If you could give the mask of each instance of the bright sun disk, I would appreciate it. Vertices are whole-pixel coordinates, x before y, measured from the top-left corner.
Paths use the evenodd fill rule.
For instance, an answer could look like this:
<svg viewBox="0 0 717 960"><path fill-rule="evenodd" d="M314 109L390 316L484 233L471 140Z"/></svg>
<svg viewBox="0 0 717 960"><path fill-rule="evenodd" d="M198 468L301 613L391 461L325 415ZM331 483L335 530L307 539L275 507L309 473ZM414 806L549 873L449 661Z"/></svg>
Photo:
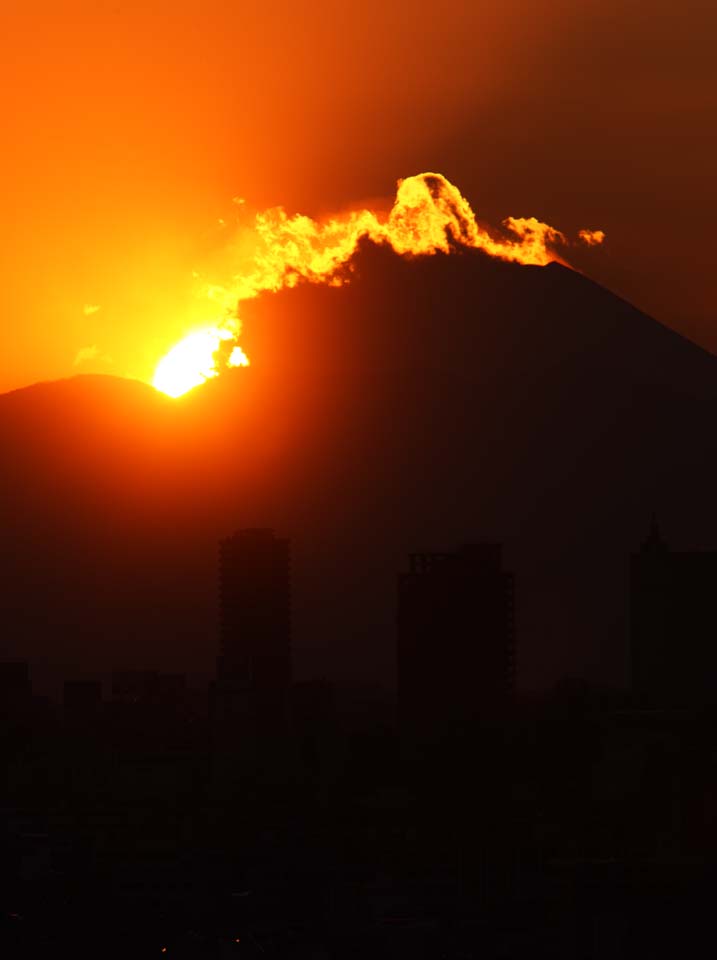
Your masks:
<svg viewBox="0 0 717 960"><path fill-rule="evenodd" d="M235 332L222 327L212 326L191 333L178 343L159 361L154 374L153 385L156 389L174 398L178 397L195 387L218 375L221 362L218 352L223 342L235 339ZM224 363L229 367L247 366L249 361L240 346L235 346Z"/></svg>

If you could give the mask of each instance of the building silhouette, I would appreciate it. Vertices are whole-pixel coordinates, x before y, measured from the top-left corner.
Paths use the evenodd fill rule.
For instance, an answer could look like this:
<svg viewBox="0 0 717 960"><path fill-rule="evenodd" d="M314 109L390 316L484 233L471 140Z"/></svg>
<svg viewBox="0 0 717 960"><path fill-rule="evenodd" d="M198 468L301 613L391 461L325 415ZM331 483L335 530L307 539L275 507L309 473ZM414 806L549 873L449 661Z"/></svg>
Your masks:
<svg viewBox="0 0 717 960"><path fill-rule="evenodd" d="M262 740L284 738L288 731L289 702L291 683L290 550L288 539L279 539L268 529L245 529L222 541L220 545L220 653L217 663L217 697L226 722L231 714L246 734Z"/></svg>
<svg viewBox="0 0 717 960"><path fill-rule="evenodd" d="M638 701L650 706L690 706L717 702L717 552L673 552L661 535L657 523L653 517L649 534L639 550L630 560L630 660L632 689Z"/></svg>
<svg viewBox="0 0 717 960"><path fill-rule="evenodd" d="M398 575L398 684L399 718L402 737L410 741L432 742L460 735L477 721L493 717L506 706L514 686L514 577L502 569L501 544L474 543L461 546L455 553L416 553L411 555L409 572Z"/></svg>

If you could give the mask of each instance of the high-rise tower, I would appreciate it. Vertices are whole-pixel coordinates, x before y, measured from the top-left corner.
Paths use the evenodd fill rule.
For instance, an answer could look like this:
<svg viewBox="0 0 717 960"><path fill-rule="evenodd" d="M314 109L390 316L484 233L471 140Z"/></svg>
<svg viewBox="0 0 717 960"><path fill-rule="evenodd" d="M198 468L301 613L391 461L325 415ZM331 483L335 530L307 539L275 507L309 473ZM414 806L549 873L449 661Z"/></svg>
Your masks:
<svg viewBox="0 0 717 960"><path fill-rule="evenodd" d="M717 552L677 552L670 549L653 518L649 535L638 553L632 555L630 565L630 645L632 690L641 702L653 706L686 706L717 702Z"/></svg>

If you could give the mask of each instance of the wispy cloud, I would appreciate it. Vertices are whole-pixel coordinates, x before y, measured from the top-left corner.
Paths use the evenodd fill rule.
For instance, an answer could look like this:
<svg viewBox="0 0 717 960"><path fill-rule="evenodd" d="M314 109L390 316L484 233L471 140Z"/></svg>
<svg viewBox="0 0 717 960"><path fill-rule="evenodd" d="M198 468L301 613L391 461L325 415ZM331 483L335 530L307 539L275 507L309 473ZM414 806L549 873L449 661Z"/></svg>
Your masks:
<svg viewBox="0 0 717 960"><path fill-rule="evenodd" d="M76 367L84 363L95 361L110 364L114 361L108 354L103 354L97 344L82 347L77 353L73 362L73 366Z"/></svg>

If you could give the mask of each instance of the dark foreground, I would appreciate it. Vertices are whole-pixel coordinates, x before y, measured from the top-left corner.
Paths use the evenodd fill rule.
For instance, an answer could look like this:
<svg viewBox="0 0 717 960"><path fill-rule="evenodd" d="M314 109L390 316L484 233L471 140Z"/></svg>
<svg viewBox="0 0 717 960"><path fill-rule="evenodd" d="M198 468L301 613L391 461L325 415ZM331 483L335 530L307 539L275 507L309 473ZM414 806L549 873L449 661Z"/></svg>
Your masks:
<svg viewBox="0 0 717 960"><path fill-rule="evenodd" d="M48 707L44 720L6 728L2 823L1 956L31 958L59 954L83 957L233 957L596 958L675 957L710 942L715 856L709 715L635 711L584 688L565 687L539 703L525 705L503 724L405 760L389 726L376 725L348 733L337 723L295 737L283 778L271 781L238 752L218 747L201 716L159 743L156 724L141 723L141 739L131 737L127 717L74 726Z"/></svg>

